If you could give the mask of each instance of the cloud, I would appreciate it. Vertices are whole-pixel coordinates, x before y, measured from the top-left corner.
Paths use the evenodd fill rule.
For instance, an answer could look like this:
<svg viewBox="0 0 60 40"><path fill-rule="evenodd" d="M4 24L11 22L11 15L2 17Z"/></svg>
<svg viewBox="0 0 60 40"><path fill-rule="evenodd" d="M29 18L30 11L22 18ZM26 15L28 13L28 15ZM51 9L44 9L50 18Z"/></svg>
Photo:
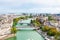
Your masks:
<svg viewBox="0 0 60 40"><path fill-rule="evenodd" d="M4 5L8 5L6 4L10 5L14 5L17 6L18 4L18 6L26 3L29 4L27 3L36 4L40 4L38 5L42 4L50 6L54 6L55 5L60 6L60 0L0 0L0 5L2 3Z"/></svg>
<svg viewBox="0 0 60 40"><path fill-rule="evenodd" d="M42 13L46 12L51 13L57 12L56 13L60 12L60 0L0 0L0 12L6 12L4 13L9 12L15 12L13 13L18 12L32 12L36 13L37 11L37 13L44 12Z"/></svg>

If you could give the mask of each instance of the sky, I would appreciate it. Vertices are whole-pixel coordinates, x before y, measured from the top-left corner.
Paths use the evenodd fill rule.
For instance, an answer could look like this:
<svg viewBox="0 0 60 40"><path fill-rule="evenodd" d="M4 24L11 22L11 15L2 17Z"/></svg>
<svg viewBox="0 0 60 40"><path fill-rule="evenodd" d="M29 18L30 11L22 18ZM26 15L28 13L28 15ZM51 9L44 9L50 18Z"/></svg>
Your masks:
<svg viewBox="0 0 60 40"><path fill-rule="evenodd" d="M53 13L51 14L56 13L60 13L60 0L0 0L0 14L5 13Z"/></svg>

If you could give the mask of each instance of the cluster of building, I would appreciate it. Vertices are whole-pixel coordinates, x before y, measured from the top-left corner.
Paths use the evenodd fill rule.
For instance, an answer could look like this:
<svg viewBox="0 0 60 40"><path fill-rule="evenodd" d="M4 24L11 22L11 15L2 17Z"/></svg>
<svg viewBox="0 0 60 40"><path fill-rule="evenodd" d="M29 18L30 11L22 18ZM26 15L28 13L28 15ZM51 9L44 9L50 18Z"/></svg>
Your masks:
<svg viewBox="0 0 60 40"><path fill-rule="evenodd" d="M2 36L7 35L11 33L11 30L10 30L13 24L13 19L20 16L21 15L11 14L1 14L0 17L0 36Z"/></svg>
<svg viewBox="0 0 60 40"><path fill-rule="evenodd" d="M7 35L5 34L10 34L10 28L12 27L13 19L12 21L12 16L11 15L1 14L0 17L0 36Z"/></svg>
<svg viewBox="0 0 60 40"><path fill-rule="evenodd" d="M40 20L42 23L44 20L44 25L46 25L50 27L55 27L59 32L60 30L60 16L59 16L56 14L50 14L52 15L47 16L49 15L44 15L46 16L42 15L41 17L41 15L37 17L41 19ZM53 17L51 18L53 19L55 19L50 21L49 22L48 18L49 20L49 16Z"/></svg>

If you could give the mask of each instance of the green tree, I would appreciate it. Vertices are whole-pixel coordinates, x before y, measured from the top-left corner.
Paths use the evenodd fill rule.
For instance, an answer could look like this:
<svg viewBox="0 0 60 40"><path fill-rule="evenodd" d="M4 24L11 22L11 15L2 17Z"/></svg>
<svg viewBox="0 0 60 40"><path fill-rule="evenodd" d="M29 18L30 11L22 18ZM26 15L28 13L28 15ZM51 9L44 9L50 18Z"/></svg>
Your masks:
<svg viewBox="0 0 60 40"><path fill-rule="evenodd" d="M54 36L55 38L55 40L60 40L60 32L56 32L58 33Z"/></svg>
<svg viewBox="0 0 60 40"><path fill-rule="evenodd" d="M46 32L49 31L50 27L49 29L49 26L46 25L41 28L42 30L42 31Z"/></svg>
<svg viewBox="0 0 60 40"><path fill-rule="evenodd" d="M52 18L51 16L48 16L48 19L49 21L53 19Z"/></svg>
<svg viewBox="0 0 60 40"><path fill-rule="evenodd" d="M13 18L13 26L16 26L18 21L21 20L19 18L15 18L14 20Z"/></svg>
<svg viewBox="0 0 60 40"><path fill-rule="evenodd" d="M17 31L16 27L12 27L11 29L11 33L16 33Z"/></svg>
<svg viewBox="0 0 60 40"><path fill-rule="evenodd" d="M50 28L50 30L46 33L50 36L55 36L57 32L56 28Z"/></svg>
<svg viewBox="0 0 60 40"><path fill-rule="evenodd" d="M30 23L33 23L33 21L32 19Z"/></svg>

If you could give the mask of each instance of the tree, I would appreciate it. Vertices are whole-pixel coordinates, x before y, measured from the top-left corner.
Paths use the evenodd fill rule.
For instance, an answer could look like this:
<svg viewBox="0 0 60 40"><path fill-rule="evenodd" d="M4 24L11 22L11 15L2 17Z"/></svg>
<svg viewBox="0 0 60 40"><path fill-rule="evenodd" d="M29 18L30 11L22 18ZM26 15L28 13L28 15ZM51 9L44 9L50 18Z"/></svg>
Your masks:
<svg viewBox="0 0 60 40"><path fill-rule="evenodd" d="M39 27L41 24L36 20L31 20L31 23L34 23L32 24Z"/></svg>
<svg viewBox="0 0 60 40"><path fill-rule="evenodd" d="M49 21L53 19L52 18L51 16L48 16L48 19Z"/></svg>
<svg viewBox="0 0 60 40"><path fill-rule="evenodd" d="M33 21L32 19L30 23L33 23Z"/></svg>
<svg viewBox="0 0 60 40"><path fill-rule="evenodd" d="M13 18L13 26L16 26L18 21L21 20L19 18L15 18L14 20Z"/></svg>
<svg viewBox="0 0 60 40"><path fill-rule="evenodd" d="M12 27L11 29L11 33L14 33L14 35L17 31L16 27Z"/></svg>
<svg viewBox="0 0 60 40"><path fill-rule="evenodd" d="M42 27L42 31L46 32L49 31L50 28L46 25Z"/></svg>
<svg viewBox="0 0 60 40"><path fill-rule="evenodd" d="M30 18L27 16L25 16L25 19Z"/></svg>
<svg viewBox="0 0 60 40"><path fill-rule="evenodd" d="M47 33L47 35L51 36L55 36L57 32L56 28L50 28L50 29Z"/></svg>
<svg viewBox="0 0 60 40"><path fill-rule="evenodd" d="M60 40L60 32L57 32L56 36L55 34L55 39L58 40Z"/></svg>
<svg viewBox="0 0 60 40"><path fill-rule="evenodd" d="M39 27L41 24L38 22L34 23L35 25L35 26Z"/></svg>
<svg viewBox="0 0 60 40"><path fill-rule="evenodd" d="M25 19L25 17L20 17L20 19Z"/></svg>

